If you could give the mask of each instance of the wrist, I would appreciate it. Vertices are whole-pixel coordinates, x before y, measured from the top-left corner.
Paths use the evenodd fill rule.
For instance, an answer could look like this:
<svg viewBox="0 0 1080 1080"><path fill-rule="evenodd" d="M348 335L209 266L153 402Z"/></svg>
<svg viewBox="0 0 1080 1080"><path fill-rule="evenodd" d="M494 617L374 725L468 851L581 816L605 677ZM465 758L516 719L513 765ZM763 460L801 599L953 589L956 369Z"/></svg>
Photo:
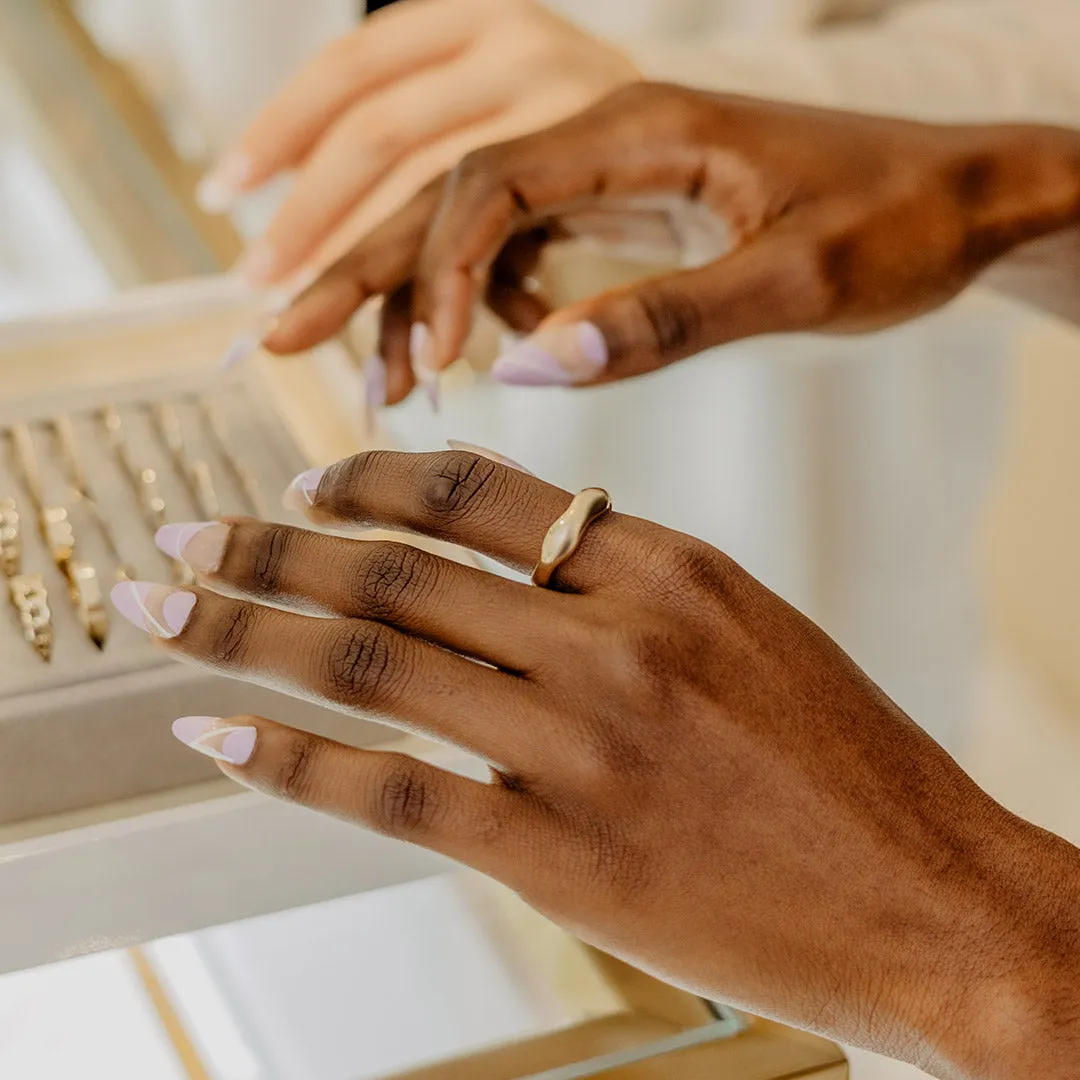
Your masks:
<svg viewBox="0 0 1080 1080"><path fill-rule="evenodd" d="M1061 1080L1074 1077L1080 1056L1080 852L1063 841L1016 819L1007 822L985 873L976 873L970 882L964 920L967 930L956 934L949 970L938 991L925 1000L913 1060L935 1075L954 1080Z"/></svg>

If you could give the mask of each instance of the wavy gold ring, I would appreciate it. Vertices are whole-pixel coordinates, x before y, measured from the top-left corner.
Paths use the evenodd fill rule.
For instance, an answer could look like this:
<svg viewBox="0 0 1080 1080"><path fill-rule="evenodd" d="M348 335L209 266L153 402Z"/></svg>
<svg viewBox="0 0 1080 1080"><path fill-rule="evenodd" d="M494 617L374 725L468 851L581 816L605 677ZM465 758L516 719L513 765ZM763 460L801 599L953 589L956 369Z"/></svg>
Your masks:
<svg viewBox="0 0 1080 1080"><path fill-rule="evenodd" d="M555 573L578 549L589 527L599 518L611 509L611 499L607 492L599 488L587 488L575 495L569 507L551 526L545 536L541 549L541 557L532 575L532 584L544 588L549 587Z"/></svg>

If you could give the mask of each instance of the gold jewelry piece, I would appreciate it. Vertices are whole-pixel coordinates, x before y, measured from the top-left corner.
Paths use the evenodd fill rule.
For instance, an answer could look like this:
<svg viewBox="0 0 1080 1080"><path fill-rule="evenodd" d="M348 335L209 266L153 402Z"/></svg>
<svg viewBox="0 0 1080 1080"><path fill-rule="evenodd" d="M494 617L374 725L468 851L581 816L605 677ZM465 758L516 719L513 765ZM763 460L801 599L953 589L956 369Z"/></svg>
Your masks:
<svg viewBox="0 0 1080 1080"><path fill-rule="evenodd" d="M24 638L34 649L44 662L51 663L54 641L52 617L46 588L43 578L39 575L20 574L8 580L9 599L17 614Z"/></svg>
<svg viewBox="0 0 1080 1080"><path fill-rule="evenodd" d="M167 523L167 507L158 487L156 472L151 468L141 468L133 461L127 441L120 412L113 406L107 405L100 409L98 416L108 447L132 491L145 525L152 536ZM169 567L173 584L190 584L194 579L193 573L183 562L163 555Z"/></svg>
<svg viewBox="0 0 1080 1080"><path fill-rule="evenodd" d="M0 571L6 580L9 601L16 613L24 638L46 663L51 662L53 647L53 628L46 587L41 576L21 574L22 550L20 520L16 504L13 499L0 500Z"/></svg>
<svg viewBox="0 0 1080 1080"><path fill-rule="evenodd" d="M152 404L149 408L152 424L159 439L171 458L174 467L187 489L202 520L215 520L221 516L220 504L208 465L204 460L192 458L188 450L180 418L172 404L164 401Z"/></svg>
<svg viewBox="0 0 1080 1080"><path fill-rule="evenodd" d="M252 473L241 464L230 440L228 430L217 406L207 396L196 396L195 403L204 427L219 456L236 485L242 493L246 511L255 517L262 519L267 517L266 503L257 481Z"/></svg>
<svg viewBox="0 0 1080 1080"><path fill-rule="evenodd" d="M22 548L19 516L16 502L12 499L0 500L0 572L7 578L16 576L19 572L22 559Z"/></svg>
<svg viewBox="0 0 1080 1080"><path fill-rule="evenodd" d="M76 547L74 531L68 512L62 505L47 505L32 434L26 423L16 423L8 432L13 459L20 480L36 512L40 534L52 559L67 581L70 600L80 622L92 643L102 650L108 637L109 621L97 573L93 566L76 558Z"/></svg>
<svg viewBox="0 0 1080 1080"><path fill-rule="evenodd" d="M109 405L102 408L98 414L110 450L126 479L135 497L147 527L153 534L166 523L166 504L159 492L155 470L148 468L140 468L132 460L124 431L122 418L114 406Z"/></svg>
<svg viewBox="0 0 1080 1080"><path fill-rule="evenodd" d="M86 510L116 566L117 581L138 580L138 573L132 564L124 560L113 528L103 513L91 490L85 473L80 462L73 426L68 416L62 415L53 419L49 424L53 437L53 449L59 469L64 476L70 491L72 499Z"/></svg>
<svg viewBox="0 0 1080 1080"><path fill-rule="evenodd" d="M598 488L587 488L575 495L569 507L550 527L542 543L540 560L533 572L532 581L534 585L545 588L549 587L555 573L578 549L589 527L600 517L611 509L611 500L607 492Z"/></svg>

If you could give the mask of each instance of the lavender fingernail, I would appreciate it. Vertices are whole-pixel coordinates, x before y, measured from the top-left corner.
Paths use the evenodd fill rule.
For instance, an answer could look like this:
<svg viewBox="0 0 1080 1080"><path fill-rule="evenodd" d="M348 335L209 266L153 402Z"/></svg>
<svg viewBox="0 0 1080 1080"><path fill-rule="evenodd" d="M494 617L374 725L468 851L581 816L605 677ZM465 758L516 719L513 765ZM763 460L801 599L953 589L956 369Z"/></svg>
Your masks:
<svg viewBox="0 0 1080 1080"><path fill-rule="evenodd" d="M240 335L232 341L218 361L218 369L223 373L230 372L257 352L261 345L263 334L248 332Z"/></svg>
<svg viewBox="0 0 1080 1080"><path fill-rule="evenodd" d="M381 408L386 404L387 394L387 375L385 363L381 356L376 354L369 357L365 363L363 370L365 400L370 411Z"/></svg>
<svg viewBox="0 0 1080 1080"><path fill-rule="evenodd" d="M607 343L598 327L589 322L547 326L510 348L497 359L492 368L492 377L505 384L527 386L564 386L593 381L608 364Z"/></svg>
<svg viewBox="0 0 1080 1080"><path fill-rule="evenodd" d="M412 325L410 332L410 360L413 373L418 383L426 394L433 411L437 413L440 405L439 382L439 373L434 369L429 331L425 324L418 322Z"/></svg>
<svg viewBox="0 0 1080 1080"><path fill-rule="evenodd" d="M191 592L153 583L124 581L114 586L110 594L112 602L122 616L137 627L163 639L171 639L180 634L185 628L197 601L197 596Z"/></svg>
<svg viewBox="0 0 1080 1080"><path fill-rule="evenodd" d="M283 497L283 504L286 508L304 513L314 505L316 494L322 479L327 470L323 467L310 469L300 474L294 479L286 490Z"/></svg>
<svg viewBox="0 0 1080 1080"><path fill-rule="evenodd" d="M450 439L447 443L451 450L473 453L479 456L528 475L536 475L515 461L497 452L466 442Z"/></svg>
<svg viewBox="0 0 1080 1080"><path fill-rule="evenodd" d="M166 525L159 529L155 537L156 546L169 558L182 560L199 573L212 573L220 568L231 526L220 522L192 522Z"/></svg>
<svg viewBox="0 0 1080 1080"><path fill-rule="evenodd" d="M192 749L213 759L239 766L247 763L253 754L257 739L257 728L247 725L234 725L215 717L196 716L178 718L172 725L172 733L180 741Z"/></svg>

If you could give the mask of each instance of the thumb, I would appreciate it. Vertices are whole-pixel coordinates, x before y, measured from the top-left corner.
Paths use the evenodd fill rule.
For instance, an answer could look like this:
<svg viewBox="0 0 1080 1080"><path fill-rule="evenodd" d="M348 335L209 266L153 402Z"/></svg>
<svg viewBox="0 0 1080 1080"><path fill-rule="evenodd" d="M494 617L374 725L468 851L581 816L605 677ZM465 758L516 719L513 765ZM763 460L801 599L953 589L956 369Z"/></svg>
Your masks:
<svg viewBox="0 0 1080 1080"><path fill-rule="evenodd" d="M709 348L757 335L810 329L826 321L831 305L831 291L826 286L814 245L791 235L758 239L708 265L642 281L560 309L541 323L537 330L501 355L492 368L493 378L511 385L593 385L645 374Z"/></svg>

